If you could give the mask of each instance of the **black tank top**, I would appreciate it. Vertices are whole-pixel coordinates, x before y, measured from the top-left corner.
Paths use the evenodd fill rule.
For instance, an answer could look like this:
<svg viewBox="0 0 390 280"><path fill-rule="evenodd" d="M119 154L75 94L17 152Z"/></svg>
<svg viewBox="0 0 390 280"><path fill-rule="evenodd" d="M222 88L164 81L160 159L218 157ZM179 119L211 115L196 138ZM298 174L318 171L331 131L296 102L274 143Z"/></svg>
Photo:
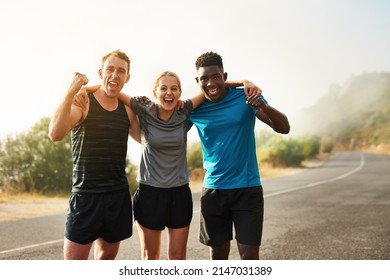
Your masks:
<svg viewBox="0 0 390 280"><path fill-rule="evenodd" d="M128 116L124 104L118 100L118 108L113 111L107 111L98 103L93 94L89 94L90 105L88 114L85 120L72 130L73 179L72 192L83 193L97 193L108 192L128 188L128 184L125 172L126 164L127 146L130 124Z"/></svg>

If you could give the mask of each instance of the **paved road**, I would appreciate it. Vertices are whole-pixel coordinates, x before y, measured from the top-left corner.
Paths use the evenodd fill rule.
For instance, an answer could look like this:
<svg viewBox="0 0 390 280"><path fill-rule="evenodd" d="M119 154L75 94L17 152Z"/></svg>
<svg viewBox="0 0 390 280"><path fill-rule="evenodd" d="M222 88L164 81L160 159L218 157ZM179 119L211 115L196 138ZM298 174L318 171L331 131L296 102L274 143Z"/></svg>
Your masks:
<svg viewBox="0 0 390 280"><path fill-rule="evenodd" d="M371 260L390 259L390 156L367 154L352 152L339 152L336 157L321 167L309 169L301 173L274 179L263 180L265 199L265 216L263 242L261 249L261 258L271 260L313 260L320 259L325 260L338 259L345 260L352 259ZM0 223L0 259L45 260L62 260L62 240L65 215L55 215L43 217ZM194 217L190 232L188 248L188 258L196 260L208 259L208 248L200 244L197 240L199 205L199 194L194 192ZM139 244L136 229L134 236L122 243L118 259L139 259ZM238 253L232 243L231 259L238 259ZM166 259L164 241L163 259Z"/></svg>

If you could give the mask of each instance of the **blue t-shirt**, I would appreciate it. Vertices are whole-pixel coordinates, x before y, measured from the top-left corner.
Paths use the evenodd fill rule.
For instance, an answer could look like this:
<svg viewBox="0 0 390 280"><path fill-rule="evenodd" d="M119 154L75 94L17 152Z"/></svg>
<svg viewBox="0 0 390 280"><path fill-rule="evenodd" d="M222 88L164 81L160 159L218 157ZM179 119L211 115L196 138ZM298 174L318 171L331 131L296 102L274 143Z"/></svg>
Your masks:
<svg viewBox="0 0 390 280"><path fill-rule="evenodd" d="M256 155L256 151L254 127L256 120L256 110L246 104L246 99L243 88L229 88L226 96L222 101L214 103L204 102L190 114L190 127L193 123L197 128L201 142L203 154L203 166L206 172L204 180L204 187L212 189L229 189L251 187L255 187L260 185L260 177Z"/></svg>

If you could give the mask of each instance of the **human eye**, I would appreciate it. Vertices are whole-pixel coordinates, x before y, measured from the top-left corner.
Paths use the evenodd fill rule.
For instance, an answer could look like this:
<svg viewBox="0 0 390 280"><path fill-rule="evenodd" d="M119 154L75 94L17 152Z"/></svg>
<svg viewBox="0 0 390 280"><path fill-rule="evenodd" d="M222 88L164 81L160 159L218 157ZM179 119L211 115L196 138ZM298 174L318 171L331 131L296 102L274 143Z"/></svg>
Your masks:
<svg viewBox="0 0 390 280"><path fill-rule="evenodd" d="M203 76L201 78L200 76L200 80L203 84L204 83L208 81L208 78Z"/></svg>

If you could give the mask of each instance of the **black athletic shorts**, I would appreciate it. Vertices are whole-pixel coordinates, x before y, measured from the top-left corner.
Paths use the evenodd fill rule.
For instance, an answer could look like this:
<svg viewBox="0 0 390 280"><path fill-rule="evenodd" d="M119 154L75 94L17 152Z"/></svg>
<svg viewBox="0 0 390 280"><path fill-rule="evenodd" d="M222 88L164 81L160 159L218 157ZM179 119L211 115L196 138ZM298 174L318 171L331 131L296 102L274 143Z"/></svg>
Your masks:
<svg viewBox="0 0 390 280"><path fill-rule="evenodd" d="M193 213L193 207L192 194L188 184L177 187L169 188L160 188L142 184L140 184L134 196L134 218L142 226L152 230L164 230L165 227L172 228L183 228L189 226L191 222Z"/></svg>
<svg viewBox="0 0 390 280"><path fill-rule="evenodd" d="M200 226L199 239L201 243L210 246L219 246L233 239L233 224L237 241L242 244L247 245L255 245L260 246L262 237L263 222L264 204L262 186L257 187L252 187L233 189L216 190L203 188L201 197Z"/></svg>
<svg viewBox="0 0 390 280"><path fill-rule="evenodd" d="M65 229L65 237L74 242L81 244L88 244L99 238L111 243L119 242L132 236L133 225L132 224L132 206L131 197L128 189L124 189L119 191L95 194L73 193L70 198Z"/></svg>

